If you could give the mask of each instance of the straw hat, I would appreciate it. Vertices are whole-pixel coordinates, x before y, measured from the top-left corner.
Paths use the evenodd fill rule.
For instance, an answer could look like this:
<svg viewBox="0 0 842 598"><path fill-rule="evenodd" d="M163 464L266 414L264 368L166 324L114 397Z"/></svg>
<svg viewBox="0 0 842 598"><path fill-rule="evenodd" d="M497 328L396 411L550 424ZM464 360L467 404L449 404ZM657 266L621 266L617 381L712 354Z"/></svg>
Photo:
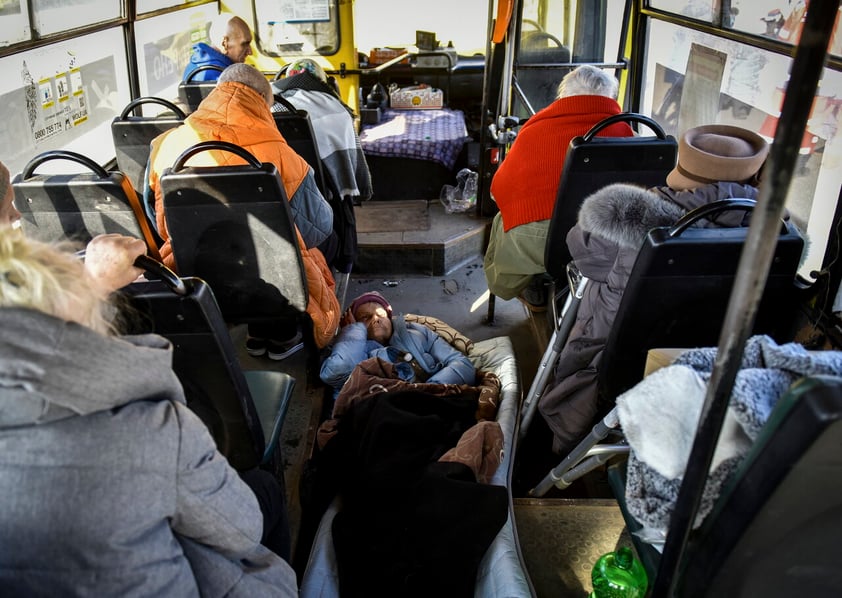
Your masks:
<svg viewBox="0 0 842 598"><path fill-rule="evenodd" d="M717 182L740 182L748 180L758 172L766 158L769 150L767 142L756 133L739 127L726 125L704 125L687 130L680 138L678 152L678 164L668 175L666 181L668 186L677 190L693 189L702 185Z"/></svg>

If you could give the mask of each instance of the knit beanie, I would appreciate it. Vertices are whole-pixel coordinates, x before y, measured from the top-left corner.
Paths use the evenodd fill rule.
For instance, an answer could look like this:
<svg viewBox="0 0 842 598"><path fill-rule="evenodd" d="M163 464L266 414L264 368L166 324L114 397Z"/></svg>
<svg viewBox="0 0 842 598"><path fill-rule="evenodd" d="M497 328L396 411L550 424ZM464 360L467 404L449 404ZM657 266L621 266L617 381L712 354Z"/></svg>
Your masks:
<svg viewBox="0 0 842 598"><path fill-rule="evenodd" d="M388 317L392 317L392 308L387 299L379 293L375 291L370 291L359 296L353 300L349 307L351 313L356 319L356 312L359 307L366 303L376 303L382 306L387 313Z"/></svg>

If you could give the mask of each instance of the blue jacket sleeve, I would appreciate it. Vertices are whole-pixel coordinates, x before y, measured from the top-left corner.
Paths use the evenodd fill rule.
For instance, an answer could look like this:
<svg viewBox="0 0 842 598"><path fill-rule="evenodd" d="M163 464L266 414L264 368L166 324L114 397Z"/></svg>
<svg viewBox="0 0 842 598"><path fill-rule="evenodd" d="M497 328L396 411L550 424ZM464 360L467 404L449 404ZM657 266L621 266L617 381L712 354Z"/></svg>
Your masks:
<svg viewBox="0 0 842 598"><path fill-rule="evenodd" d="M432 383L445 383L474 385L476 381L476 372L475 368L466 355L459 352L433 331L427 329L426 333L434 338L428 351L438 364L442 367L426 381Z"/></svg>
<svg viewBox="0 0 842 598"><path fill-rule="evenodd" d="M356 322L342 328L338 338L329 356L323 363L320 370L320 378L327 384L337 390L341 388L356 366L367 357L367 332L364 324Z"/></svg>
<svg viewBox="0 0 842 598"><path fill-rule="evenodd" d="M307 248L313 248L319 246L333 231L333 211L330 205L320 192L316 184L312 166L303 181L289 200L294 222L301 234Z"/></svg>

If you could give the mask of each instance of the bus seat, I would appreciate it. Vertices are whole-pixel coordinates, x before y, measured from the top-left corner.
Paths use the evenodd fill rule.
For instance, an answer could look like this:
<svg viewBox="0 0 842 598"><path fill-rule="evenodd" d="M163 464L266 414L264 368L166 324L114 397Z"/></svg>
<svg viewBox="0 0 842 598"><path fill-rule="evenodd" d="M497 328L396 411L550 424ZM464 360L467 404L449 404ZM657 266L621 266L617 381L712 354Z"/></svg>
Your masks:
<svg viewBox="0 0 842 598"><path fill-rule="evenodd" d="M180 278L162 264L148 258L141 258L137 264L157 279L133 283L123 289L132 310L127 317L134 333L156 333L169 339L173 345L173 368L183 385L188 405L207 425L218 447L235 469L242 471L261 465L272 465L274 473L283 472L278 442L296 380L282 371L242 370L226 324L211 289L205 281L190 277Z"/></svg>
<svg viewBox="0 0 842 598"><path fill-rule="evenodd" d="M687 348L717 346L748 228L695 228L693 223L725 210L752 210L756 202L746 199L729 199L713 202L689 212L671 227L654 228L648 234L637 256L606 342L598 372L599 413L604 416L591 431L530 493L540 497L554 485L562 489L589 471L606 462L614 455L628 453L628 446L621 440L608 448L595 445L609 436L616 437L619 423L614 408L615 398L642 380L648 351L657 348ZM796 275L805 241L789 222L783 224L753 328L753 334L767 334L780 343L791 341L794 337L798 294ZM527 426L544 389L529 392L522 427ZM566 321L576 317L575 308L565 313L560 330L570 331ZM554 370L555 360L547 368Z"/></svg>
<svg viewBox="0 0 842 598"><path fill-rule="evenodd" d="M284 188L276 167L270 163L262 163L246 150L229 142L205 141L188 148L176 159L172 168L165 168L160 180L167 226L179 274L201 278L210 284L227 321L235 323L272 320L280 314L295 315L307 321L308 288L296 229ZM190 157L205 151L222 151L234 153L247 163L240 165L186 167ZM312 340L312 325L305 325L305 338Z"/></svg>
<svg viewBox="0 0 842 598"><path fill-rule="evenodd" d="M606 343L599 375L599 393L608 406L613 406L614 399L642 379L648 349L665 347L701 347L717 345L748 228L693 228L692 223L722 211L732 209L754 209L753 200L730 199L713 202L688 213L672 227L654 228L647 236L637 257ZM796 274L804 246L804 239L791 223L783 224L753 328L753 334L767 334L780 343L791 341L794 336L797 298Z"/></svg>
<svg viewBox="0 0 842 598"><path fill-rule="evenodd" d="M666 135L658 123L648 117L634 113L622 113L604 119L592 127L585 135L571 140L560 179L553 213L550 221L545 249L545 265L547 273L555 280L564 278L566 265L571 260L566 243L567 232L576 224L579 208L585 198L602 187L614 183L629 183L649 187L665 185L667 175L677 163L677 143L674 137ZM656 135L611 138L597 136L602 129L617 122L642 123L649 127Z"/></svg>
<svg viewBox="0 0 842 598"><path fill-rule="evenodd" d="M204 65L197 68L190 73L187 78L179 83L178 90L179 98L187 108L189 112L195 111L200 103L210 92L216 86L217 80L204 80L194 81L195 76L199 73L205 71L215 71L222 72L224 68L214 65Z"/></svg>
<svg viewBox="0 0 842 598"><path fill-rule="evenodd" d="M326 179L324 173L324 168L319 153L318 146L309 116L306 111L297 109L283 96L276 94L275 101L283 107L282 111L272 113L278 129L291 148L313 168L317 186L325 198L329 197L326 186Z"/></svg>
<svg viewBox="0 0 842 598"><path fill-rule="evenodd" d="M160 260L156 239L137 195L128 177L118 170L109 172L84 155L64 150L50 150L40 154L28 162L21 173L13 178L12 184L15 195L15 204L21 214L21 225L26 235L39 240L52 242L66 240L86 243L99 234L117 233L142 239L146 242L148 255ZM36 167L53 160L66 160L86 167L90 172L66 174L35 174Z"/></svg>
<svg viewBox="0 0 842 598"><path fill-rule="evenodd" d="M677 583L677 596L790 596L806 590L813 595L834 595L838 590L838 555L834 552L842 527L842 462L839 458L839 447L842 442L842 379L834 376L814 376L800 379L780 398L746 458L721 493L715 509L698 530L691 533L683 560L684 569Z"/></svg>
<svg viewBox="0 0 842 598"><path fill-rule="evenodd" d="M559 317L554 297L567 286L558 282L566 280L566 267L571 259L566 243L567 232L576 224L579 209L585 198L603 187L613 183L629 183L649 187L665 185L667 175L677 163L677 143L674 137L666 134L658 123L650 118L636 113L621 113L604 119L595 125L583 136L573 138L569 144L558 186L556 199L548 230L544 256L546 273L546 283L549 287L550 320L556 325ZM599 131L617 122L641 123L652 129L654 136L613 137L597 137ZM489 302L487 320L493 322L493 302Z"/></svg>
<svg viewBox="0 0 842 598"><path fill-rule="evenodd" d="M115 149L118 168L128 177L138 195L141 196L144 188L146 169L150 152L150 142L160 134L182 124L185 117L184 111L168 100L151 96L133 99L112 122L111 129ZM169 111L153 116L146 116L138 113L142 106L148 106L153 104L161 105Z"/></svg>

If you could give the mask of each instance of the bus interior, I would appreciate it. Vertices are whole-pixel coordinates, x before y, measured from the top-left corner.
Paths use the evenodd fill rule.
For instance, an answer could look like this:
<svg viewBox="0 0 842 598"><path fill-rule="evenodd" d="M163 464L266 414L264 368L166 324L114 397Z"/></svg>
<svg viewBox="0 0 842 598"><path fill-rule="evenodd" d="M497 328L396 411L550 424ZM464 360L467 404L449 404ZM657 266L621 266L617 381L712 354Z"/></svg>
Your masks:
<svg viewBox="0 0 842 598"><path fill-rule="evenodd" d="M410 2L399 0L220 0L69 0L62 2L0 1L0 115L6 143L0 160L11 170L24 233L56 241L68 232L61 210L80 211L84 226L143 237L155 259L159 240L141 205L149 141L189 116L188 92L200 100L214 87L181 81L193 44L208 39L210 22L221 12L241 16L254 36L247 62L275 81L296 58L311 58L323 68L352 112L371 176L373 197L352 207L356 244L352 271L334 273L341 308L363 292L378 291L388 298L395 313L430 316L449 324L479 347L473 359L499 376L507 399L504 453L494 482L507 487L508 519L480 564L474 596L585 596L593 589L591 571L599 556L627 545L645 566L651 596L788 596L799 590L823 595L838 588L839 559L832 543L840 525L840 376L809 377L787 391L748 460L702 525L694 525L745 347L762 323L780 341L797 343L813 354L842 350L840 228L842 65L842 35L837 35L839 0L481 0ZM623 331L612 328L599 376L613 399L643 380L646 373L670 363L675 348L716 347L719 355L708 382L684 477L675 482L676 502L667 537L655 548L625 504L628 442L614 431L611 404L593 421L594 431L567 457L552 451L552 433L536 410L573 322L581 292L560 259L546 283L551 296L545 312L490 294L482 266L495 206L490 183L525 122L554 101L561 77L583 63L598 66L617 77L621 110L631 115L636 139L677 141L686 129L705 124L735 125L756 132L771 144L756 205L742 238L693 243L693 230L675 250L681 230L651 233L645 251L679 251L697 269L679 279L655 279L639 259L635 292L623 297ZM303 597L340 595L329 526L338 506L319 493L318 431L334 410L333 392L318 377L323 352L311 347L279 362L251 356L245 350L246 328L242 319L213 326L223 352L236 352L235 379L276 385L268 407L254 390L248 410L274 409L261 433L268 454L255 457L240 437L226 437L225 452L270 467L285 483L296 572ZM173 309L152 265L149 287L126 292L138 310ZM213 387L216 374L191 357L207 351L208 344L162 325L161 334L181 334L193 376ZM305 116L282 134L303 157L314 149ZM673 336L661 328L667 304L654 295L675 299L677 319L697 318ZM642 170L643 150L623 155L624 181ZM301 280L293 268L277 273L277 285L293 295ZM267 223L283 242L294 247L294 225ZM697 270L728 263L714 283ZM720 306L710 311L688 297L699 295ZM225 434L249 435L247 422ZM66 188L76 193L69 203L59 199ZM277 260L271 241L261 254ZM232 190L248 183L220 182Z"/></svg>

